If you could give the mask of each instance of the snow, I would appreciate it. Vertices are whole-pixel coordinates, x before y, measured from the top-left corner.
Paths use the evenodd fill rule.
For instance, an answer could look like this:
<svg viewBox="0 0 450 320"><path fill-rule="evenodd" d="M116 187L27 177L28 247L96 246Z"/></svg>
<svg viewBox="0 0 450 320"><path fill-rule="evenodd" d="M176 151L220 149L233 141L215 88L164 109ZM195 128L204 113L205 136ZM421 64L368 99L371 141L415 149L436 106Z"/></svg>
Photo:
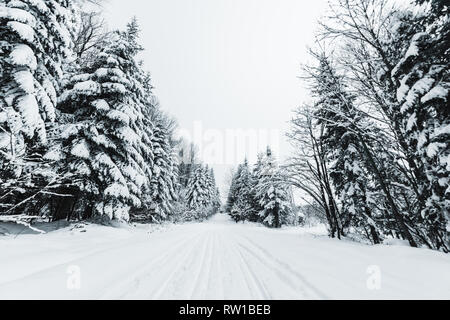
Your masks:
<svg viewBox="0 0 450 320"><path fill-rule="evenodd" d="M76 83L73 89L74 91L79 93L83 93L87 95L91 95L99 93L100 88L98 83L94 81L90 80L87 81Z"/></svg>
<svg viewBox="0 0 450 320"><path fill-rule="evenodd" d="M14 78L17 83L22 90L27 94L35 94L34 78L30 71L19 71L15 73L14 74Z"/></svg>
<svg viewBox="0 0 450 320"><path fill-rule="evenodd" d="M86 224L76 227L72 226L43 235L0 236L0 299L199 299L363 299L450 299L450 255L425 249L414 249L393 241L387 245L369 246L353 242L330 239L318 232L300 228L268 229L257 224L234 224L226 215L217 215L207 222L178 225L152 226L145 225L112 227ZM372 286L374 278L379 281L379 286Z"/></svg>
<svg viewBox="0 0 450 320"><path fill-rule="evenodd" d="M413 36L411 45L405 55L404 59L408 59L413 56L417 56L419 54L419 50L418 45L420 42L421 41L426 38L428 34L425 32L420 32L422 33L417 33L417 34Z"/></svg>
<svg viewBox="0 0 450 320"><path fill-rule="evenodd" d="M426 151L428 157L432 158L436 156L439 152L442 149L440 148L445 148L446 144L440 143L430 143L427 148Z"/></svg>
<svg viewBox="0 0 450 320"><path fill-rule="evenodd" d="M417 118L415 114L412 114L409 119L407 123L406 129L408 132L412 130L417 124Z"/></svg>
<svg viewBox="0 0 450 320"><path fill-rule="evenodd" d="M409 79L408 77L404 77L401 82L401 84L397 91L397 99L399 102L403 102L403 100L409 92L410 88L406 83Z"/></svg>
<svg viewBox="0 0 450 320"><path fill-rule="evenodd" d="M13 64L19 66L24 66L28 67L32 71L36 70L37 66L37 61L33 51L32 50L28 45L20 44L19 44L15 46L10 55L10 59L12 63Z"/></svg>
<svg viewBox="0 0 450 320"><path fill-rule="evenodd" d="M430 101L437 99L441 99L445 101L447 97L449 92L448 93L449 90L440 85L439 85L431 89L423 98L422 96L421 102L424 104Z"/></svg>
<svg viewBox="0 0 450 320"><path fill-rule="evenodd" d="M44 159L51 161L60 161L63 157L61 150L62 149L57 148L53 148L44 155Z"/></svg>
<svg viewBox="0 0 450 320"><path fill-rule="evenodd" d="M100 111L109 111L111 109L109 105L106 101L102 99L99 99L92 102L93 107Z"/></svg>
<svg viewBox="0 0 450 320"><path fill-rule="evenodd" d="M416 99L421 95L430 90L435 82L434 78L426 77L422 78L416 82L408 93L406 97L406 99L401 108L400 113L404 113L408 110L416 103Z"/></svg>
<svg viewBox="0 0 450 320"><path fill-rule="evenodd" d="M4 6L3 6L1 7L0 8L0 18L4 18L28 24L29 25L34 26L36 25L36 21L34 17L28 12L24 10L16 8L8 8Z"/></svg>
<svg viewBox="0 0 450 320"><path fill-rule="evenodd" d="M450 135L450 124L446 124L448 125L441 125L440 127L436 128L433 134L434 139L435 138L438 137L442 135Z"/></svg>
<svg viewBox="0 0 450 320"><path fill-rule="evenodd" d="M104 194L108 196L116 197L120 197L127 198L131 196L127 187L118 183L114 183L107 188L105 189Z"/></svg>
<svg viewBox="0 0 450 320"><path fill-rule="evenodd" d="M89 147L86 141L87 140L81 140L81 141L74 145L71 151L71 154L77 157L85 159L90 159L91 155L89 149Z"/></svg>
<svg viewBox="0 0 450 320"><path fill-rule="evenodd" d="M127 92L127 91L126 87L122 84L118 83L114 83L108 82L109 83L104 83L103 82L102 87L105 91L105 92L112 93L126 94Z"/></svg>
<svg viewBox="0 0 450 320"><path fill-rule="evenodd" d="M22 39L30 43L32 43L34 39L35 35L35 33L32 27L26 24L14 21L7 22L7 26L12 30L16 32L20 37Z"/></svg>
<svg viewBox="0 0 450 320"><path fill-rule="evenodd" d="M36 130L44 128L44 124L39 113L39 107L37 101L33 95L26 95L18 98L17 108L21 114L25 125L26 134L30 137L34 136ZM46 140L45 134L40 137L42 141Z"/></svg>

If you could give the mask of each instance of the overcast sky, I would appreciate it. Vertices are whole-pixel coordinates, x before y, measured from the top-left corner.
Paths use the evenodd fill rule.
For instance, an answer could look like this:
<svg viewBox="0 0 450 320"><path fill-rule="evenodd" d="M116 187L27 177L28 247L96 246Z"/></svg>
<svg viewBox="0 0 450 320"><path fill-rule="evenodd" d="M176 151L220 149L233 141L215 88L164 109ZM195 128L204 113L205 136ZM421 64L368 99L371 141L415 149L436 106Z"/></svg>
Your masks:
<svg viewBox="0 0 450 320"><path fill-rule="evenodd" d="M162 108L177 119L180 128L191 133L194 140L205 139L205 135L194 137L194 126L208 136L208 130L218 130L209 135L218 139L217 134L221 132L226 141L226 130L236 133L238 129L259 130L260 134L267 133L268 139L281 159L289 155L289 145L284 136L293 110L308 98L298 77L300 73L300 64L308 60L307 46L313 44L314 32L317 28L317 19L323 14L326 7L326 0L304 1L292 0L108 0L104 7L106 17L110 28L123 28L133 15L137 17L142 29L142 42L146 50L142 56L147 69L151 72L156 93L162 103ZM230 148L230 141L217 142L213 145L223 149L222 154L233 156L223 161L212 161L216 171L218 181L225 189L225 182L230 160L241 161L247 156L252 162L256 157L254 150ZM193 141L204 147L206 141ZM273 138L274 132L278 132L277 138Z"/></svg>

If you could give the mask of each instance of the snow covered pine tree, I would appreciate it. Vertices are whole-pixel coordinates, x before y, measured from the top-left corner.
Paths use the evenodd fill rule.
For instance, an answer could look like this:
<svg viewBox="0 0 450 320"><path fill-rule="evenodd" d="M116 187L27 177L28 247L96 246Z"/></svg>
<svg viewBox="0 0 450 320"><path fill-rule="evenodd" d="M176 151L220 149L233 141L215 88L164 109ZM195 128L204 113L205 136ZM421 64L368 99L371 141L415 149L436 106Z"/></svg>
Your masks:
<svg viewBox="0 0 450 320"><path fill-rule="evenodd" d="M242 221L251 221L253 217L256 213L253 207L253 197L254 197L252 185L253 179L252 174L250 170L249 165L247 160L245 160L244 164L241 165L239 171L238 169L238 174L235 178L234 186L235 198L231 211L231 215L233 219L237 222Z"/></svg>
<svg viewBox="0 0 450 320"><path fill-rule="evenodd" d="M345 234L350 227L363 229L363 234L370 230L370 240L377 245L381 242L377 225L372 217L373 213L371 204L376 201L370 198L371 193L368 189L372 177L370 171L365 170L366 164L365 154L363 143L368 144L366 136L373 133L370 124L362 112L356 109L353 104L354 98L346 93L343 79L337 74L328 58L322 54L315 79L315 87L313 91L317 98L315 114L323 129L321 140L329 167L330 176L338 194L341 206L339 214L339 220L341 231Z"/></svg>
<svg viewBox="0 0 450 320"><path fill-rule="evenodd" d="M152 169L152 174L150 182L150 195L149 202L145 202L144 208L148 210L147 215L151 216L153 221L157 221L166 220L170 214L173 201L176 200L176 191L178 182L178 178L177 174L178 166L174 147L171 142L172 132L169 131L168 119L158 110L154 110L152 120L154 127L151 139L151 144L153 148L154 157Z"/></svg>
<svg viewBox="0 0 450 320"><path fill-rule="evenodd" d="M78 74L71 76L59 101L59 109L73 120L62 128L63 146L66 155L67 167L80 177L77 187L87 202L81 210L84 216L100 215L111 219L129 221L130 208L140 208L142 204L142 189L150 190L153 152L149 128L149 119L145 118L147 108L151 107L151 95L145 82L141 83L142 73L135 57L142 48L137 42L138 34L137 22L134 20L129 24L126 32L115 32L109 45L101 48L100 53L91 65L83 67Z"/></svg>
<svg viewBox="0 0 450 320"><path fill-rule="evenodd" d="M76 18L76 11L70 0L54 0L50 1L38 0L25 0L21 1L1 0L0 5L0 153L0 193L4 203L8 203L7 212L14 214L13 209L18 208L22 214L28 210L23 208L29 204L27 199L34 199L54 178L51 170L40 167L44 162L43 155L48 147L48 130L56 118L56 106L60 82L63 75L65 62L71 60L73 46L71 36ZM21 204L19 209L15 204Z"/></svg>
<svg viewBox="0 0 450 320"><path fill-rule="evenodd" d="M442 250L446 252L450 251L450 180L449 176L450 168L450 110L449 106L450 92L449 51L448 47L450 34L449 7L446 1L417 0L416 2L424 13L414 18L411 22L422 29L413 35L409 47L401 60L392 72L392 76L397 80L398 88L397 98L401 105L401 112L403 120L403 128L409 148L413 152L423 165L428 181L422 185L422 192L427 196L427 200L421 213L429 244L435 249Z"/></svg>
<svg viewBox="0 0 450 320"><path fill-rule="evenodd" d="M216 196L217 188L212 179L211 172L207 166L199 165L189 180L187 193L186 196L187 204L192 213L194 219L203 220L217 212L217 201Z"/></svg>
<svg viewBox="0 0 450 320"><path fill-rule="evenodd" d="M242 170L242 165L239 165L236 172L233 174L232 179L228 193L228 195L225 210L226 208L226 212L231 213L231 211L237 199L238 192L236 183L237 181L237 177L241 176L240 175L240 171Z"/></svg>
<svg viewBox="0 0 450 320"><path fill-rule="evenodd" d="M280 228L285 222L287 216L292 212L292 201L289 190L289 186L282 178L279 168L270 148L268 146L266 154L262 161L261 174L261 178L257 181L255 198L263 209L259 213L260 219L266 226L274 228Z"/></svg>

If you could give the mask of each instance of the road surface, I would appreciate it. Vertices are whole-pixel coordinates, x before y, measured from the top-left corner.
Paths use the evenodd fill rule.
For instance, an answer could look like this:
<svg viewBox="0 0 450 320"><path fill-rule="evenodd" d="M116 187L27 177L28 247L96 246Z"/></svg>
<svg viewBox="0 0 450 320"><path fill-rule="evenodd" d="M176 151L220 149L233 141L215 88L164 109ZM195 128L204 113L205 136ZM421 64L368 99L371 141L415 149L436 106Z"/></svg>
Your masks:
<svg viewBox="0 0 450 320"><path fill-rule="evenodd" d="M92 226L85 232L59 231L45 235L0 238L0 299L193 299L197 300L214 299L396 299L420 298L450 299L450 260L449 255L422 249L415 249L402 246L369 246L348 241L338 241L297 228L272 230L253 224L234 224L226 215L217 215L207 222L173 226L151 233L144 229L126 230Z"/></svg>

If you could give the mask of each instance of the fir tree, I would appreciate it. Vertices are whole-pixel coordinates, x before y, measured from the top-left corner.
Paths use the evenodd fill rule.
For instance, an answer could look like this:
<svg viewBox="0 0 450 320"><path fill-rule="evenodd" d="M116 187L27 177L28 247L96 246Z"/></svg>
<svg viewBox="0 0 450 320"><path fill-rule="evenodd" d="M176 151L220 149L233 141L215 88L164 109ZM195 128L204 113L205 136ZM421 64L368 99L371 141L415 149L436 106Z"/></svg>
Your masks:
<svg viewBox="0 0 450 320"><path fill-rule="evenodd" d="M137 25L134 21L129 24L126 32L116 32L110 44L102 49L93 64L83 68L82 72L71 77L60 100L60 110L73 117L72 123L66 125L62 132L64 149L66 150L68 167L82 177L82 182L77 186L91 201L86 211L88 216L94 214L118 220L128 220L130 207L139 208L142 204L142 191L148 182L148 174L151 170L152 163L147 162L145 158L151 156L151 147L145 143L145 131L141 130L146 121L143 117L142 109L149 106L142 105L142 99L148 95L146 88L138 80L141 75L139 67L134 58L141 49L137 42Z"/></svg>
<svg viewBox="0 0 450 320"><path fill-rule="evenodd" d="M450 195L448 191L450 166L450 147L448 142L450 137L450 115L448 105L450 94L450 82L448 46L450 32L448 6L444 1L435 1L421 0L416 3L426 4L426 14L410 19L410 23L421 28L411 37L410 44L403 57L392 72L393 77L397 80L398 87L397 98L401 106L400 112L403 120L402 127L410 151L416 155L417 162L421 164L426 178L420 181L420 191L425 202L420 213L422 217L427 237L433 248L446 251L450 250L448 229L450 206Z"/></svg>
<svg viewBox="0 0 450 320"><path fill-rule="evenodd" d="M211 186L212 194L211 201L213 208L214 213L217 213L222 205L221 200L219 188L217 187L216 182L214 170L213 171L212 167L209 174L211 182Z"/></svg>
<svg viewBox="0 0 450 320"><path fill-rule="evenodd" d="M206 173L207 171L203 165L200 165L195 171L192 175L189 181L188 186L187 197L187 201L189 208L194 209L202 209L207 207L209 203L210 199L210 193L207 174Z"/></svg>
<svg viewBox="0 0 450 320"><path fill-rule="evenodd" d="M150 185L151 200L147 205L150 212L148 214L154 215L157 220L166 219L171 212L173 202L176 198L176 192L178 176L177 175L177 164L173 147L170 141L172 133L167 130L168 127L167 122L163 115L156 113L153 118L154 129L151 139L154 157Z"/></svg>
<svg viewBox="0 0 450 320"><path fill-rule="evenodd" d="M240 173L242 169L242 165L239 165L237 171L233 175L228 194L226 205L226 211L231 214L231 211L236 201L238 193L238 189L236 183L237 183L237 179L240 175Z"/></svg>
<svg viewBox="0 0 450 320"><path fill-rule="evenodd" d="M285 220L285 216L289 215L292 209L292 204L289 192L289 186L282 179L279 168L270 148L268 148L266 155L262 161L261 176L256 185L256 193L255 197L262 209L259 213L260 218L262 222L269 227L276 228L280 228Z"/></svg>
<svg viewBox="0 0 450 320"><path fill-rule="evenodd" d="M45 157L52 143L51 131L55 129L55 122L57 115L55 108L66 63L72 60L72 43L71 34L77 15L76 9L69 0L7 1L0 2L0 196L5 204L0 210L10 214L48 214L49 197L42 194L54 192L61 179L53 169L56 161L51 155Z"/></svg>
<svg viewBox="0 0 450 320"><path fill-rule="evenodd" d="M341 204L339 219L342 232L350 227L361 227L365 230L370 229L371 240L375 243L380 243L380 236L372 216L372 210L367 187L370 181L370 175L365 168L366 167L364 153L362 145L362 134L370 134L370 124L364 119L363 114L354 107L353 102L354 98L346 93L342 77L338 76L327 58L322 55L317 76L314 92L318 99L316 103L316 116L323 127L323 133L321 141L329 163L330 176L338 194Z"/></svg>
<svg viewBox="0 0 450 320"><path fill-rule="evenodd" d="M255 213L253 207L254 200L253 197L252 178L252 174L247 160L245 160L244 164L241 165L238 176L236 176L235 186L236 194L236 199L234 203L231 211L231 215L233 219L237 222L242 221L250 221Z"/></svg>
<svg viewBox="0 0 450 320"><path fill-rule="evenodd" d="M35 1L17 1L5 0L0 5L0 36L1 40L0 59L1 78L0 83L1 109L2 115L7 115L6 122L0 123L2 128L1 141L7 138L10 151L14 154L24 149L23 142L29 143L47 144L46 124L55 121L56 115L55 110L60 81L64 71L64 62L72 56L72 45L71 35L75 14L74 9L69 0Z"/></svg>

